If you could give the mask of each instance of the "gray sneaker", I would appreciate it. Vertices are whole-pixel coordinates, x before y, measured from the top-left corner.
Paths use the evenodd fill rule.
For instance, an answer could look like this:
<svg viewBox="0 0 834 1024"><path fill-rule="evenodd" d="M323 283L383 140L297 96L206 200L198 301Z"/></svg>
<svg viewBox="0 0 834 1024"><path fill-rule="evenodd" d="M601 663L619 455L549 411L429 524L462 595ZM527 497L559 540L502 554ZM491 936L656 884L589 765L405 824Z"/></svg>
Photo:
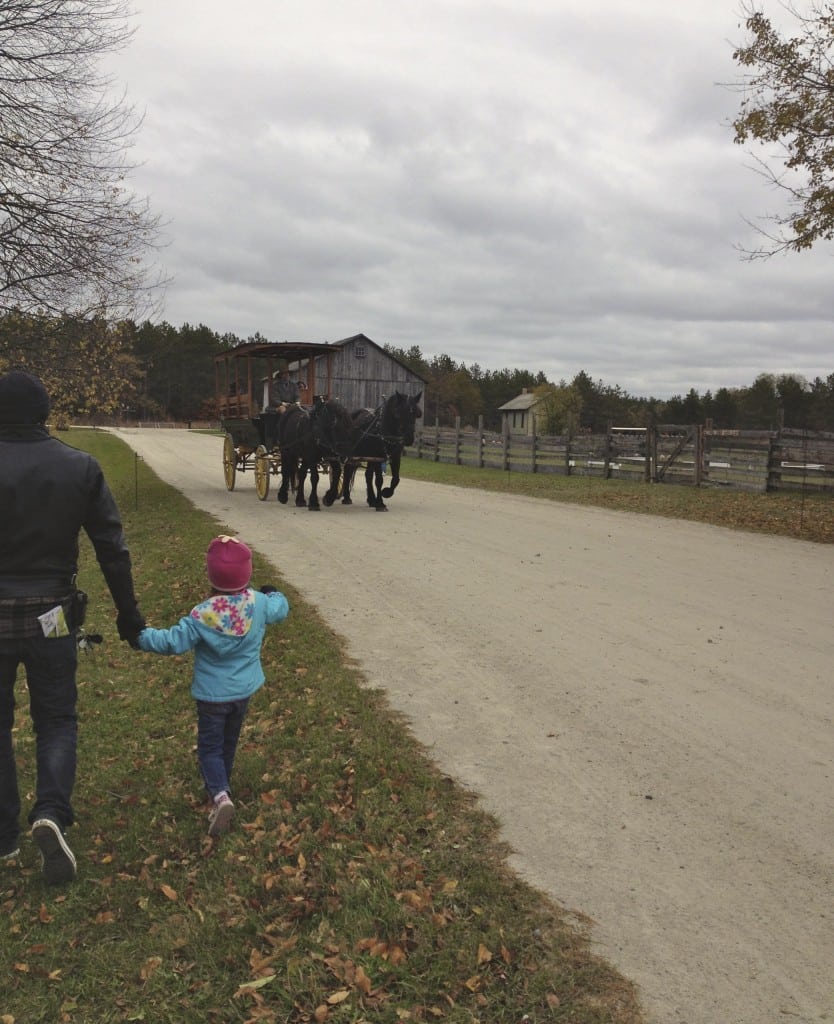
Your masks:
<svg viewBox="0 0 834 1024"><path fill-rule="evenodd" d="M227 794L223 794L214 804L209 815L209 821L208 836L215 837L220 835L228 830L235 812L234 805Z"/></svg>
<svg viewBox="0 0 834 1024"><path fill-rule="evenodd" d="M58 824L50 819L43 818L35 821L32 827L32 836L41 853L43 878L47 885L58 885L70 882L76 877L76 860Z"/></svg>

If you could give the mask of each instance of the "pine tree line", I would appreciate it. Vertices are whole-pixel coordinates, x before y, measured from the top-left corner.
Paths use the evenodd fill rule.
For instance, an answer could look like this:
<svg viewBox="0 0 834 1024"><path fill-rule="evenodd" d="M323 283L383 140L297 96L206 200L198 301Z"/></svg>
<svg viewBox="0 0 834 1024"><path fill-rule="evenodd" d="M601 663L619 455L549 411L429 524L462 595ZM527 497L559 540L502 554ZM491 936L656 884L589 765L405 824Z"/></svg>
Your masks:
<svg viewBox="0 0 834 1024"><path fill-rule="evenodd" d="M0 316L0 371L22 366L41 376L52 394L55 414L62 419L187 421L216 419L214 356L244 341L267 341L260 333L244 340L232 334L220 334L205 326L120 322L114 325L100 319L58 318L28 314L15 310ZM536 411L541 433L559 434L576 430L604 431L608 424L643 426L649 423L712 423L716 428L773 430L781 426L834 432L834 373L808 381L798 375L761 373L748 387L718 389L701 394L695 389L666 400L631 395L621 387L594 379L582 369L569 381L550 382L544 372L521 369L483 370L477 363L469 366L447 355L425 356L417 345L406 349L385 345L385 350L427 381L423 403L425 423L476 425L481 416L486 429L501 429L500 407L526 390L543 399Z"/></svg>

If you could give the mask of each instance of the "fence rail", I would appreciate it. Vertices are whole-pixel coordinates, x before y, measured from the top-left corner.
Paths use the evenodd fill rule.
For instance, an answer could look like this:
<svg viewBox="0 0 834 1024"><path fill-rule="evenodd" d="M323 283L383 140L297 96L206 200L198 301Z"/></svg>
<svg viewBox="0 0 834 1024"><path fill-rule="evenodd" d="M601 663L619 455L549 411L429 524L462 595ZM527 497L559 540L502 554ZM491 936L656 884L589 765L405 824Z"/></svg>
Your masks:
<svg viewBox="0 0 834 1024"><path fill-rule="evenodd" d="M796 490L834 494L834 434L786 429L775 431L714 430L701 425L659 425L643 428L611 426L605 434L556 435L523 435L485 431L481 421L477 428L461 428L459 420L453 428L422 426L417 434L411 454L424 460L516 472L551 473L651 482L737 488L761 492Z"/></svg>

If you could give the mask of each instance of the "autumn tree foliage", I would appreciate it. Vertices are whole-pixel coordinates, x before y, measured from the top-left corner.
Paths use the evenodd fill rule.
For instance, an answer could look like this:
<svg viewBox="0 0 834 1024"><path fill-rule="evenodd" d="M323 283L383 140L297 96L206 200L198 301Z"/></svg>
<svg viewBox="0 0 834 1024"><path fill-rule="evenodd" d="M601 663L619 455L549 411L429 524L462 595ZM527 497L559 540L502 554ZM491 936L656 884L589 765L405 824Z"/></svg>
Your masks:
<svg viewBox="0 0 834 1024"><path fill-rule="evenodd" d="M800 251L834 237L834 19L834 4L814 3L806 15L789 6L784 8L795 20L796 34L784 35L759 8L747 7L745 26L750 35L746 44L735 50L734 58L745 74L739 86L742 96L739 113L733 123L736 144L761 144L766 155L757 158L757 166L768 183L778 189L787 199L787 212L769 217L773 230L760 229L764 244L748 256L769 256L779 251Z"/></svg>
<svg viewBox="0 0 834 1024"><path fill-rule="evenodd" d="M578 386L562 383L558 385L547 384L538 386L534 392L539 400L536 409L536 422L541 432L550 435L575 435L581 422L582 404L582 397Z"/></svg>
<svg viewBox="0 0 834 1024"><path fill-rule="evenodd" d="M111 323L103 318L50 317L13 311L0 314L0 373L21 366L41 376L52 394L55 420L105 422L116 420L216 421L214 356L244 341L233 334L220 334L202 325L122 321ZM406 363L427 381L423 396L423 427L452 426L459 420L464 428L476 426L481 419L486 430L502 430L501 406L527 389L542 399L536 413L539 433L553 434L602 433L610 426L644 426L652 422L686 424L710 422L717 428L775 430L780 426L834 432L834 373L808 380L797 374L760 374L750 385L699 392L693 388L665 400L635 396L581 370L569 381L550 382L543 373L517 369L483 370L477 363L469 366L446 355L425 357L417 345L405 350L385 346L388 352ZM258 335L244 340L264 342L268 339Z"/></svg>
<svg viewBox="0 0 834 1024"><path fill-rule="evenodd" d="M110 78L101 72L101 58L123 47L131 37L126 0L5 0L0 6L0 310L83 316L105 316L112 320L148 313L153 307L162 276L153 276L145 260L159 239L159 223L145 200L132 193L126 182L133 167L126 156L142 120L123 98L112 98Z"/></svg>
<svg viewBox="0 0 834 1024"><path fill-rule="evenodd" d="M132 325L126 322L112 325L102 318L50 317L13 311L0 317L0 372L17 367L26 369L42 379L50 395L53 421L61 426L76 417L91 419L114 417L135 398L142 386L143 375L138 361L132 353Z"/></svg>

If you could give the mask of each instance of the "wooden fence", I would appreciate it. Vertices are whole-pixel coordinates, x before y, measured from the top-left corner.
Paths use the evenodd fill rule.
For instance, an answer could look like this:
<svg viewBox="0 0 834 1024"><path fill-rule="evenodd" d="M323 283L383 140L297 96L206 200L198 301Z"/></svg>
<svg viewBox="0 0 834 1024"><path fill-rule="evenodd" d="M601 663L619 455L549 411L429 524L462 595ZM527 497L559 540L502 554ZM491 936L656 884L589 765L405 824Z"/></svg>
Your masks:
<svg viewBox="0 0 834 1024"><path fill-rule="evenodd" d="M454 428L421 426L409 455L433 461L514 472L552 473L649 482L731 487L756 491L793 490L834 493L834 434L784 429L780 431L713 430L700 425L660 425L644 428L610 427L605 434L582 434L574 436L523 435L485 431L482 426L462 429L458 420Z"/></svg>

